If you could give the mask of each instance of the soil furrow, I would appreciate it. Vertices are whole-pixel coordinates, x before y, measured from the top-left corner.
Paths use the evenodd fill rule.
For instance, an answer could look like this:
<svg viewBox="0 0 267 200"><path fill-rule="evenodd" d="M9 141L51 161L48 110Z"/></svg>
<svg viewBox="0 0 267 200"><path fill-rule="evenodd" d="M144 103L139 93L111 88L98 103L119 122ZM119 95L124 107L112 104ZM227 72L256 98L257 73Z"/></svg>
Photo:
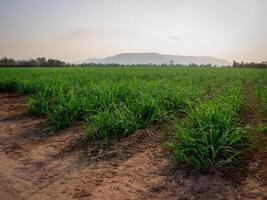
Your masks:
<svg viewBox="0 0 267 200"><path fill-rule="evenodd" d="M254 181L253 176L246 179L239 186L224 178L218 173L202 175L191 174L183 168L176 169L172 168L170 155L162 146L165 130L156 126L149 129L141 130L126 138L113 140L107 144L99 142L90 142L85 145L80 145L80 140L84 131L82 126L78 124L55 135L50 136L42 133L45 125L45 120L26 115L27 106L23 95L1 93L0 98L0 169L0 199L50 200L55 199L63 200L82 199L112 199L116 200L135 199L229 199L263 199L267 197L263 186ZM254 107L250 109L261 109Z"/></svg>

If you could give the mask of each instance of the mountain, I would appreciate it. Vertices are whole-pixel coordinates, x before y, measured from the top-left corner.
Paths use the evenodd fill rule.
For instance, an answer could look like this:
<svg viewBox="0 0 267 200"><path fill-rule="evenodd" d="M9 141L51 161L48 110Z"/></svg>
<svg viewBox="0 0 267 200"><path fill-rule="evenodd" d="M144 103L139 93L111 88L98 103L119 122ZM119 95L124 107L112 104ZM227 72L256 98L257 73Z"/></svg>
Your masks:
<svg viewBox="0 0 267 200"><path fill-rule="evenodd" d="M202 64L211 64L219 66L226 66L232 64L227 61L227 60L215 58L216 57L202 56L191 56L169 55L165 55L157 53L122 53L110 57L100 58L94 58L83 61L83 63L96 63L107 64L111 63L122 64L170 64L171 62L174 64L182 64L186 65L194 63L199 65Z"/></svg>

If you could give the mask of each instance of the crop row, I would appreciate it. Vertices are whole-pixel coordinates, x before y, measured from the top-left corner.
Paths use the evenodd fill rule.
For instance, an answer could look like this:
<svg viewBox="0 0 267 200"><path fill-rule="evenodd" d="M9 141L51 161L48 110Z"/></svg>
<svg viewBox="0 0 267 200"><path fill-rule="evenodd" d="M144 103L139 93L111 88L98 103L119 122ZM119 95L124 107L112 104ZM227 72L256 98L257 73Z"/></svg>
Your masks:
<svg viewBox="0 0 267 200"><path fill-rule="evenodd" d="M204 170L202 171L213 169L224 166L229 166L234 165L237 163L239 156L247 146L247 137L245 133L245 129L241 126L240 117L241 111L245 103L240 84L233 84L228 87L223 89L218 95L211 100L206 102L202 102L196 107L187 109L187 118L185 122L177 127L176 134L179 142L172 144L174 159L178 162L187 164L191 166L196 170Z"/></svg>
<svg viewBox="0 0 267 200"><path fill-rule="evenodd" d="M28 101L30 113L41 116L46 117L55 130L59 130L70 126L77 121L85 121L88 132L88 136L99 138L108 138L117 135L127 135L132 133L137 129L150 126L151 124L166 120L182 112L188 104L191 104L201 98L208 98L213 95L221 84L221 80L226 78L224 76L218 77L211 82L203 76L203 72L199 71L191 72L186 69L163 71L159 69L154 70L142 69L137 70L133 69L123 69L111 71L104 69L90 70L82 69L66 69L62 70L52 69L47 70L43 69L38 70L28 69L24 69L17 71L8 69L2 72L9 75L0 81L0 90L5 91L18 91L29 94ZM210 73L210 78L214 77L218 74Z"/></svg>
<svg viewBox="0 0 267 200"><path fill-rule="evenodd" d="M112 137L121 137L131 134L139 129L148 127L156 123L160 123L172 120L177 126L175 134L179 140L171 144L174 158L179 164L184 163L191 166L196 170L208 170L224 166L231 166L237 164L241 153L246 149L248 142L244 125L240 121L240 114L245 105L243 87L245 80L256 84L256 92L262 104L266 109L266 87L261 87L266 81L266 71L250 70L226 69L170 68L166 69L158 68L91 68L85 69L77 68L55 69L25 69L0 69L0 91L15 91L26 93L28 97L28 107L30 113L47 118L49 124L56 130L67 128L78 121L82 121L86 128L87 137L97 139L108 139Z"/></svg>

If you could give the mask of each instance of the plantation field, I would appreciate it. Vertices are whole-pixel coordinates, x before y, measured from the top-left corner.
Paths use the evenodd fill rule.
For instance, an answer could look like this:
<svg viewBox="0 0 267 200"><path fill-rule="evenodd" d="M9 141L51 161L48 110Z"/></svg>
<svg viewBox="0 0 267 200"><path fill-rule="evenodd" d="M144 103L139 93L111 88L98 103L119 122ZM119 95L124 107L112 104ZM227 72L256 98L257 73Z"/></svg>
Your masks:
<svg viewBox="0 0 267 200"><path fill-rule="evenodd" d="M165 133L160 136L160 142L156 145L163 146L171 155L172 159L169 163L173 162L176 167L184 166L188 167L189 171L207 172L222 171L229 169L241 168L251 162L255 162L251 152L256 148L259 155L266 155L266 148L258 147L258 139L265 144L267 126L266 122L267 106L267 70L249 69L211 68L168 67L164 68L156 67L118 67L112 68L98 67L82 68L6 68L0 69L0 93L8 93L21 94L26 97L27 113L31 116L36 116L46 120L45 126L50 134L56 134L63 130L75 127L78 123L83 125L83 140L98 143L108 143L118 139L122 141L141 130L159 129ZM266 161L258 162L259 170L266 169ZM98 152L95 157L99 156L102 152Z"/></svg>
<svg viewBox="0 0 267 200"><path fill-rule="evenodd" d="M28 101L29 113L47 118L50 125L56 130L63 129L73 125L76 121L84 121L87 131L87 136L99 139L106 139L116 136L122 137L133 133L140 128L145 128L155 124L167 123L181 118L188 118L185 130L178 133L179 140L185 143L189 140L196 140L209 134L217 140L227 133L233 138L225 138L226 147L233 139L239 147L241 138L241 133L240 114L245 104L243 86L244 82L248 82L254 87L263 108L267 109L267 94L266 90L267 70L210 69L184 68L94 68L84 69L80 68L50 69L25 69L0 69L0 90L10 92L15 91L24 93L28 95ZM211 149L206 149L211 143L215 148L212 154L216 154L216 148L220 148L220 144L215 144L214 138L210 138L204 146L192 148L203 148L200 152L207 151L208 155L202 155L204 160L195 161L188 160L192 153L186 150L181 152L182 145L178 148L177 160L181 159L199 168L213 167L217 160L216 155L207 163ZM220 149L220 153L224 160L238 153L231 149ZM192 145L186 148L191 149Z"/></svg>

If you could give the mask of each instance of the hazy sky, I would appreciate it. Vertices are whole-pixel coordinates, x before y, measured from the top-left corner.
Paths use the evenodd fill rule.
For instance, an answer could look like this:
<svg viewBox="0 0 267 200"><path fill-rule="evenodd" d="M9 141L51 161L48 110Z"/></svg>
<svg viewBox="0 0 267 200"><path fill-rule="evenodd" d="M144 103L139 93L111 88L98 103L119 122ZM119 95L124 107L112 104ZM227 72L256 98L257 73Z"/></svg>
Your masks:
<svg viewBox="0 0 267 200"><path fill-rule="evenodd" d="M41 56L57 58L69 61L75 61L93 57L103 57L125 52L156 52L164 54L211 56L232 60L257 61L267 60L267 0L0 0L0 57L5 56L16 58L27 58Z"/></svg>

